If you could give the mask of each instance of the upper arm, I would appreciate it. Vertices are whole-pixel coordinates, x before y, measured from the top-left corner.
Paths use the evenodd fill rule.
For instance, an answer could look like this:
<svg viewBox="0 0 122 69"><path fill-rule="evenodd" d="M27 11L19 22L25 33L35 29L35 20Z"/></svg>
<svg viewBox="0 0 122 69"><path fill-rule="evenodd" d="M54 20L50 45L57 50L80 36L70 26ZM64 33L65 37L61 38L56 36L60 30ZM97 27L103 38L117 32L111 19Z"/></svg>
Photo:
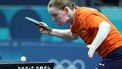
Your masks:
<svg viewBox="0 0 122 69"><path fill-rule="evenodd" d="M98 33L103 34L104 35L109 33L111 29L111 26L108 22L104 21L100 23Z"/></svg>
<svg viewBox="0 0 122 69"><path fill-rule="evenodd" d="M106 28L110 29L111 27L111 26L108 22L104 21L100 23L102 24L99 25L99 28L103 29Z"/></svg>

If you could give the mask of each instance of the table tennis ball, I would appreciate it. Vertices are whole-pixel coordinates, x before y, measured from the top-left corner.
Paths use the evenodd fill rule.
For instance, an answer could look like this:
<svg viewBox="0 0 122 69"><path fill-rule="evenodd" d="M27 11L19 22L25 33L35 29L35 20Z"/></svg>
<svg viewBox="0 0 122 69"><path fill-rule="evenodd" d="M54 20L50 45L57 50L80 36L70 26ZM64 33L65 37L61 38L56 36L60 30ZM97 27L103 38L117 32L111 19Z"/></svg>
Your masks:
<svg viewBox="0 0 122 69"><path fill-rule="evenodd" d="M21 61L26 61L26 57L24 56L22 56L21 59Z"/></svg>

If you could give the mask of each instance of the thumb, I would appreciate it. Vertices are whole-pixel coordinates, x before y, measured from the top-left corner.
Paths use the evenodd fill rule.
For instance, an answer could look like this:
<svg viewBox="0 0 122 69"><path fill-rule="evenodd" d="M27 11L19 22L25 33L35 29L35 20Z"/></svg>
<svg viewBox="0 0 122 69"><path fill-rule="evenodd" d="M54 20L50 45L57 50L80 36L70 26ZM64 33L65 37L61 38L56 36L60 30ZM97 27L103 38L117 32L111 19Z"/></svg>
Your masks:
<svg viewBox="0 0 122 69"><path fill-rule="evenodd" d="M46 23L42 22L39 22L45 26L48 26Z"/></svg>
<svg viewBox="0 0 122 69"><path fill-rule="evenodd" d="M87 45L87 48L90 48L90 45Z"/></svg>

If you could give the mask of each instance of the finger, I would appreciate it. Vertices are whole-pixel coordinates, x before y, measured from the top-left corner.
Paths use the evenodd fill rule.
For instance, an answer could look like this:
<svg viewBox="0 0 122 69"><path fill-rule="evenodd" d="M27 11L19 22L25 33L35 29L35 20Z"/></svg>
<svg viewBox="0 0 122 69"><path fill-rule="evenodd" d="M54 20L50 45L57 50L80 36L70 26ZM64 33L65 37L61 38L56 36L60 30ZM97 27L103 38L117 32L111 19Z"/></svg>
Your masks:
<svg viewBox="0 0 122 69"><path fill-rule="evenodd" d="M90 45L87 45L87 48L90 48Z"/></svg>
<svg viewBox="0 0 122 69"><path fill-rule="evenodd" d="M92 58L94 56L89 53L88 56L90 58Z"/></svg>
<svg viewBox="0 0 122 69"><path fill-rule="evenodd" d="M39 25L39 27L45 29L43 26Z"/></svg>
<svg viewBox="0 0 122 69"><path fill-rule="evenodd" d="M88 57L91 58L93 57L93 51L89 50L88 53Z"/></svg>
<svg viewBox="0 0 122 69"><path fill-rule="evenodd" d="M49 26L45 23L43 22L39 22L42 24L46 26Z"/></svg>
<svg viewBox="0 0 122 69"><path fill-rule="evenodd" d="M44 31L43 27L42 29L41 27L39 31L41 32Z"/></svg>

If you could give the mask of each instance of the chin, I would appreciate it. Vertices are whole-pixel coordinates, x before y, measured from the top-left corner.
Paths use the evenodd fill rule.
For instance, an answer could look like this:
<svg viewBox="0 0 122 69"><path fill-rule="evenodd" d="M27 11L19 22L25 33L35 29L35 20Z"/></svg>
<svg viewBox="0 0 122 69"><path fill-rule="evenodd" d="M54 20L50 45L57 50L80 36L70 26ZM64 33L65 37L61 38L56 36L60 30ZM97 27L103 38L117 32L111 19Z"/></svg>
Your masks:
<svg viewBox="0 0 122 69"><path fill-rule="evenodd" d="M57 22L57 24L61 26L65 24L67 22L63 21L61 22Z"/></svg>
<svg viewBox="0 0 122 69"><path fill-rule="evenodd" d="M59 24L57 25L62 26L64 24Z"/></svg>

